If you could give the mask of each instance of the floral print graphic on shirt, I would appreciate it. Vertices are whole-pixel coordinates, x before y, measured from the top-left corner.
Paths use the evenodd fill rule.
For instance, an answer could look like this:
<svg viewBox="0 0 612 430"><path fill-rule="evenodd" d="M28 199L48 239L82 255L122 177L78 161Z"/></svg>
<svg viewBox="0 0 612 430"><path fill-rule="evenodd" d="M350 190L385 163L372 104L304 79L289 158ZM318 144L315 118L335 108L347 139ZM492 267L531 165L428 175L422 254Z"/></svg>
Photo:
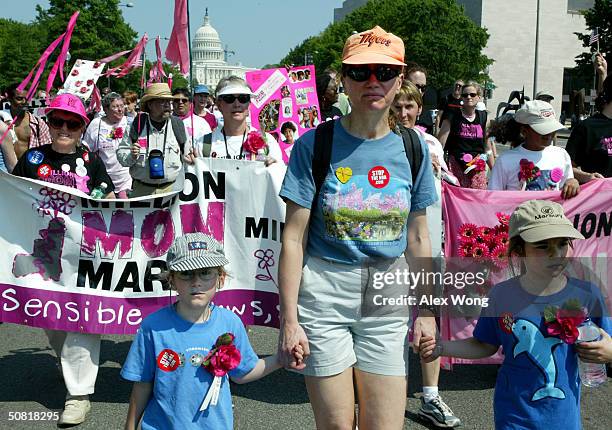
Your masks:
<svg viewBox="0 0 612 430"><path fill-rule="evenodd" d="M603 149L607 151L608 156L612 156L612 136L608 137L602 137L601 140L601 145Z"/></svg>
<svg viewBox="0 0 612 430"><path fill-rule="evenodd" d="M338 181L328 183L323 196L322 208L326 234L329 239L340 241L367 242L384 242L400 240L409 212L409 199L407 195L408 185L401 180L392 178L384 188L374 188L370 183L365 175L352 176L346 184Z"/></svg>
<svg viewBox="0 0 612 430"><path fill-rule="evenodd" d="M550 170L543 170L538 168L533 162L526 159L520 159L520 169L518 176L520 182L523 190L537 191L552 190L559 190L559 184L563 181L564 177L563 169L559 167L556 167Z"/></svg>

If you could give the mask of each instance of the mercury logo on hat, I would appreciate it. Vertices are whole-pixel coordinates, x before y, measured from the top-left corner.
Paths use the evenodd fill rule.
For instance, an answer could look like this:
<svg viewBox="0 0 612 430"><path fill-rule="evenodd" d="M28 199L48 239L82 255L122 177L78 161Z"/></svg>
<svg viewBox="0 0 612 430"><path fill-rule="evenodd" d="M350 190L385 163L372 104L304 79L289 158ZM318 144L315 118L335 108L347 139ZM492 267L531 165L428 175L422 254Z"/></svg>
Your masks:
<svg viewBox="0 0 612 430"><path fill-rule="evenodd" d="M564 214L563 207L559 204L555 202L542 200L529 200L519 205L512 214L509 221L509 238L519 236L527 242L532 243L554 238L567 238L584 239L584 236L574 228L572 224Z"/></svg>

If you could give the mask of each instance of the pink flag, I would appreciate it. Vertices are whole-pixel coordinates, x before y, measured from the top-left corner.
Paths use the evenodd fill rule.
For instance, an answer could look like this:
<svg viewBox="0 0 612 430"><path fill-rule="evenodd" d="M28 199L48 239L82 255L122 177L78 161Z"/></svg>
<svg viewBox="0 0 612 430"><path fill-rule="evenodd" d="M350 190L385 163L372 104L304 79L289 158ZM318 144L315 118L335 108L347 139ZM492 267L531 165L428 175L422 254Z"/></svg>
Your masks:
<svg viewBox="0 0 612 430"><path fill-rule="evenodd" d="M148 35L145 33L141 39L131 52L131 53L127 59L124 63L116 67L108 69L104 76L109 76L122 77L128 74L136 68L141 66L142 64L141 58L145 49L146 45L148 41ZM106 58L112 58L112 56Z"/></svg>
<svg viewBox="0 0 612 430"><path fill-rule="evenodd" d="M163 69L162 57L160 45L160 40L159 35L155 41L156 50L157 58L156 64L151 68L149 75L150 79L148 80L147 85L149 85L154 82L158 83L163 81L162 77L167 77Z"/></svg>
<svg viewBox="0 0 612 430"><path fill-rule="evenodd" d="M89 113L94 111L97 112L101 111L102 107L101 102L101 95L99 89L95 84L94 86L91 98L88 106L87 111Z"/></svg>
<svg viewBox="0 0 612 430"><path fill-rule="evenodd" d="M168 45L165 54L166 58L174 64L179 66L181 73L185 75L189 73L189 51L190 47L187 37L188 22L187 15L187 0L175 0L174 19L174 24Z"/></svg>

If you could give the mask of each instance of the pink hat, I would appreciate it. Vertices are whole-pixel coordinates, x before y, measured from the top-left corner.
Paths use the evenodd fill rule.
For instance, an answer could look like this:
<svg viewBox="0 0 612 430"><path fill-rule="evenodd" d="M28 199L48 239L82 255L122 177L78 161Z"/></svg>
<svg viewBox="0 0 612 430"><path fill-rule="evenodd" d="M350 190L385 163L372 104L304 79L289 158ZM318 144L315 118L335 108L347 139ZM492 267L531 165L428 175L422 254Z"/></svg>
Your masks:
<svg viewBox="0 0 612 430"><path fill-rule="evenodd" d="M80 98L72 94L68 93L64 93L55 97L51 102L50 106L46 109L45 113L48 115L51 111L58 110L72 113L77 115L81 117L85 123L85 124L89 124L89 118L87 117L83 103Z"/></svg>

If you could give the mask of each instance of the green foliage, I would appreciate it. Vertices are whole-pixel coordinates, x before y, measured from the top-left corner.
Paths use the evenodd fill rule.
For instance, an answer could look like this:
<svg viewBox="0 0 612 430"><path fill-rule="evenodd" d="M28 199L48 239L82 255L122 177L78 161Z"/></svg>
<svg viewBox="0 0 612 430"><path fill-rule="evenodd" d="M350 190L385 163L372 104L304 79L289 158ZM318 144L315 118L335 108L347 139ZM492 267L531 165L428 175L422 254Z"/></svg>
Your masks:
<svg viewBox="0 0 612 430"><path fill-rule="evenodd" d="M482 82L486 79L483 70L493 61L481 53L489 38L486 30L479 27L464 14L463 9L453 0L370 0L367 4L348 15L343 21L329 25L321 34L309 38L293 49L279 63L284 64L303 64L305 53L313 54L316 69L321 70L330 67L340 70L342 50L345 40L354 32L360 32L378 25L403 39L406 51L406 62L415 62L425 67L428 71L428 84L440 88L448 86L457 78L474 79Z"/></svg>
<svg viewBox="0 0 612 430"><path fill-rule="evenodd" d="M599 46L600 52L606 56L609 68L611 67L612 59L612 19L612 0L595 0L593 8L583 12L586 21L587 33L574 33L582 43L584 47L589 49L589 52L585 52L576 57L577 69L577 74L592 80L593 74L593 61L592 57L596 50L597 44L589 45L590 36L593 29L598 28L599 36Z"/></svg>
<svg viewBox="0 0 612 430"><path fill-rule="evenodd" d="M35 24L27 24L7 19L0 18L0 71L0 88L4 88L9 85L23 80L34 66L44 48L42 40L46 38L45 30L40 26Z"/></svg>

